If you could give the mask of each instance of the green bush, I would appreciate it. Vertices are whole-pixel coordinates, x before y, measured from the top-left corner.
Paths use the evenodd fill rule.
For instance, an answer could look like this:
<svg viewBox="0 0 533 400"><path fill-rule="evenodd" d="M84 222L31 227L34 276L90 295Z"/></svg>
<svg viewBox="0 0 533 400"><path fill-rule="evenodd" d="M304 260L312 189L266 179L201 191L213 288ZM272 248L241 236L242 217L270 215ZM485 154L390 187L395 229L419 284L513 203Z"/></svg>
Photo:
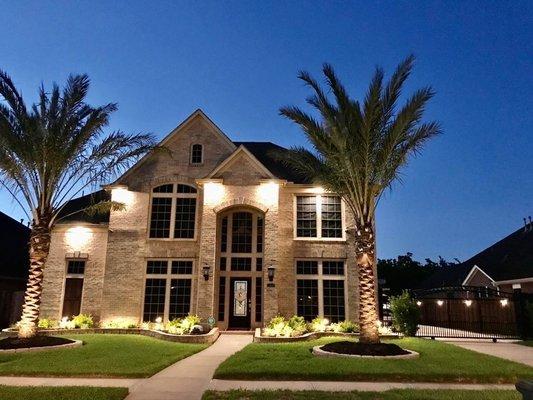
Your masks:
<svg viewBox="0 0 533 400"><path fill-rule="evenodd" d="M194 326L200 324L201 320L198 316L194 315L189 315L184 318L178 318L170 321L166 324L166 328L169 333L180 335L186 334L190 334L192 331Z"/></svg>
<svg viewBox="0 0 533 400"><path fill-rule="evenodd" d="M338 333L355 333L359 332L359 326L357 323L347 320L331 324L329 328L332 331Z"/></svg>
<svg viewBox="0 0 533 400"><path fill-rule="evenodd" d="M75 328L79 328L84 329L92 328L94 325L93 319L91 315L85 314L80 314L78 315L73 317L71 321Z"/></svg>
<svg viewBox="0 0 533 400"><path fill-rule="evenodd" d="M289 319L287 323L290 328L294 331L292 335L294 336L298 336L304 334L307 330L307 325L305 321L304 317L294 315Z"/></svg>
<svg viewBox="0 0 533 400"><path fill-rule="evenodd" d="M45 329L52 329L57 327L58 325L58 321L51 319L43 318L38 320L38 328Z"/></svg>
<svg viewBox="0 0 533 400"><path fill-rule="evenodd" d="M406 336L415 336L420 318L420 309L407 291L404 291L401 295L390 297L390 303L393 328L398 332L403 334Z"/></svg>
<svg viewBox="0 0 533 400"><path fill-rule="evenodd" d="M329 320L325 318L320 317L316 317L318 318L313 319L309 325L309 330L313 332L325 332L327 329L329 324Z"/></svg>
<svg viewBox="0 0 533 400"><path fill-rule="evenodd" d="M122 318L114 318L116 319L107 320L102 323L102 321L100 325L102 328L111 329L131 329L136 328L140 325L139 324L130 319Z"/></svg>

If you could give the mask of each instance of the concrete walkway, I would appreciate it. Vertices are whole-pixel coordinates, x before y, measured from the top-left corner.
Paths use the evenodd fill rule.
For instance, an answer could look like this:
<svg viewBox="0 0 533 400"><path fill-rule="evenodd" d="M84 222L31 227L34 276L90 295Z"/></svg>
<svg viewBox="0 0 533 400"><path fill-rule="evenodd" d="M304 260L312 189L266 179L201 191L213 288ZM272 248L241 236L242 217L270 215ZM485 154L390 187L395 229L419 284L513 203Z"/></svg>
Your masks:
<svg viewBox="0 0 533 400"><path fill-rule="evenodd" d="M17 386L80 386L103 387L126 387L131 390L133 387L143 381L145 379L103 378L77 378L55 377L16 377L4 376L0 378L0 385Z"/></svg>
<svg viewBox="0 0 533 400"><path fill-rule="evenodd" d="M149 378L132 387L126 400L192 400L201 399L203 393L208 387L214 372L220 363L233 354L252 342L253 335L235 335L221 334L217 341L206 349L194 355L180 361L163 370Z"/></svg>
<svg viewBox="0 0 533 400"><path fill-rule="evenodd" d="M441 390L449 389L466 390L515 390L514 384L464 384L442 383L418 383L396 382L354 382L320 381L249 381L221 380L213 379L207 388L208 390L225 391L237 389L250 390L283 390L302 391L306 390L327 391L375 391L377 392L395 389L418 389Z"/></svg>
<svg viewBox="0 0 533 400"><path fill-rule="evenodd" d="M533 347L525 346L513 343L501 342L496 343L475 341L470 342L464 341L454 341L450 343L463 348L513 361L531 366L533 367Z"/></svg>

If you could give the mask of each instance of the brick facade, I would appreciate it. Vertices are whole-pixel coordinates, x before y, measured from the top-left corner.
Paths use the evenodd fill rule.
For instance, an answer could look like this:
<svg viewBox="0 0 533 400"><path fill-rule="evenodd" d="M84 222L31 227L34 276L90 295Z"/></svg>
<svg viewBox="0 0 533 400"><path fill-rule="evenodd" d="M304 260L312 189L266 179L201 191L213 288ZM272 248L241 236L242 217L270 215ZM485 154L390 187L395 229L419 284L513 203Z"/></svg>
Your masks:
<svg viewBox="0 0 533 400"><path fill-rule="evenodd" d="M217 318L218 302L218 270L217 249L220 239L220 215L231 210L252 210L264 216L263 261L262 277L262 313L264 322L277 314L290 316L296 313L296 259L340 259L345 261L345 290L346 318L357 320L357 277L355 265L353 240L348 233L345 239L329 240L310 240L294 239L295 195L304 193L315 194L322 192L320 188L291 182L274 175L247 150L232 143L202 112L197 111L161 142L165 149L142 160L111 187L112 198L125 204L126 210L111 212L108 224L60 224L53 230L51 251L45 270L42 310L42 317L60 318L67 257L76 252L85 253L87 257L81 312L92 314L96 319L106 321L121 317L136 322L142 321L146 276L147 259L194 259L191 298L191 312L205 319L211 316ZM180 183L194 186L198 190L195 238L190 239L154 239L149 237L151 194L154 187L168 183ZM199 165L190 165L190 147L196 143L203 145L203 162ZM83 225L87 236L72 243L68 241L68 235ZM350 232L352 218L348 210L344 210L343 229ZM275 267L274 285L268 285L268 266ZM208 281L203 276L204 266L211 268ZM251 327L262 325L252 318ZM227 321L218 323L221 328L227 328Z"/></svg>

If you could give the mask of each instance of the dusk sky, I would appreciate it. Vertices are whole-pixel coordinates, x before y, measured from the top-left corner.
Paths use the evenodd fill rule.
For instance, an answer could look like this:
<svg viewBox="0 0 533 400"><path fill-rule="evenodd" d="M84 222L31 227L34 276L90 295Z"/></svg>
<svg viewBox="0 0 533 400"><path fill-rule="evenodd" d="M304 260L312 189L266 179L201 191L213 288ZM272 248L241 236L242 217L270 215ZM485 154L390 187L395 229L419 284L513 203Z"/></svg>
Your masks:
<svg viewBox="0 0 533 400"><path fill-rule="evenodd" d="M309 92L296 77L299 70L308 70L318 78L323 61L332 64L353 97L362 98L376 65L382 65L388 73L411 52L418 57L414 73L406 88L407 92L430 83L437 93L425 116L440 121L445 134L435 139L403 170L403 182L394 186L381 202L378 213L378 257L387 259L409 251L418 259L443 257L464 260L521 226L523 217L533 214L533 115L532 111L533 67L533 1L492 2L370 2L304 1L298 2L240 1L179 2L101 1L4 1L0 18L0 68L9 73L29 103L34 100L41 81L49 87L54 80L62 86L69 73L88 73L92 80L90 104L120 103L109 128L133 132L152 132L160 139L199 107L234 141L272 141L284 146L305 144L304 136L295 125L277 115L280 105L306 106L305 99ZM0 210L18 219L24 216L7 194L0 191Z"/></svg>

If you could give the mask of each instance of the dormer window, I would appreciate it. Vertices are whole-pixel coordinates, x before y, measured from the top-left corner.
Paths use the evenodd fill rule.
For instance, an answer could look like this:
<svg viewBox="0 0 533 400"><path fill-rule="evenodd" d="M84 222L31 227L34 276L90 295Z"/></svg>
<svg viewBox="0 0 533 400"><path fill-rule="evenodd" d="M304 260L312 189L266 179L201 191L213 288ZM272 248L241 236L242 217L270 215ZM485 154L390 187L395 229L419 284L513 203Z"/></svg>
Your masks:
<svg viewBox="0 0 533 400"><path fill-rule="evenodd" d="M200 144L193 144L191 147L191 156L190 160L191 164L202 164L203 160L203 146Z"/></svg>

